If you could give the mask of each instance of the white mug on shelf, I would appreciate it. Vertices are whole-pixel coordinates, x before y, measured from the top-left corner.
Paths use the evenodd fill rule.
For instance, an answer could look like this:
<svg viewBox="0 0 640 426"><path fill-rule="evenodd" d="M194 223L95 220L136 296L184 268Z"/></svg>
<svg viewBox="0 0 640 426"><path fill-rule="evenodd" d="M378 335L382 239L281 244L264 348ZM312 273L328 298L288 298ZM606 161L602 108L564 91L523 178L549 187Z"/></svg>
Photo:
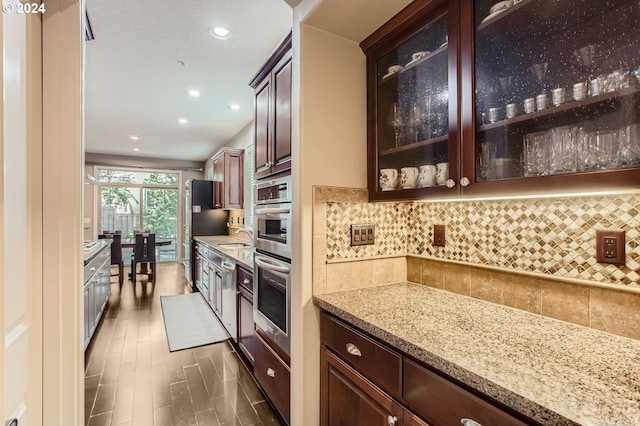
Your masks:
<svg viewBox="0 0 640 426"><path fill-rule="evenodd" d="M447 162L441 162L436 165L436 183L439 185L445 185L449 177L449 163Z"/></svg>
<svg viewBox="0 0 640 426"><path fill-rule="evenodd" d="M420 188L427 187L436 186L436 178L437 170L435 165L432 164L420 166L419 170L418 185Z"/></svg>
<svg viewBox="0 0 640 426"><path fill-rule="evenodd" d="M419 172L417 167L406 167L402 168L401 167L400 183L403 189L409 189L417 187L418 175Z"/></svg>
<svg viewBox="0 0 640 426"><path fill-rule="evenodd" d="M398 170L389 168L387 169L381 169L380 172L379 183L382 191L388 191L393 190L396 188L398 181Z"/></svg>

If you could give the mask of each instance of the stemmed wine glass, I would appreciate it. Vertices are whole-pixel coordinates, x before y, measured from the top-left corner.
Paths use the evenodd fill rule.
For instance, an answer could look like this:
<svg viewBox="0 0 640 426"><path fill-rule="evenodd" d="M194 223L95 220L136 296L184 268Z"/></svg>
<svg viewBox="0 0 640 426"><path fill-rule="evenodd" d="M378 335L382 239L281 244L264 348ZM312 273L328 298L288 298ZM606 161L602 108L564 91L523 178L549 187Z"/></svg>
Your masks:
<svg viewBox="0 0 640 426"><path fill-rule="evenodd" d="M409 114L409 124L411 135L411 142L419 142L421 137L421 131L423 116L424 115L422 106L418 102L414 102L411 107Z"/></svg>
<svg viewBox="0 0 640 426"><path fill-rule="evenodd" d="M388 118L388 122L389 126L393 128L394 132L395 140L395 146L396 148L400 146L400 142L401 130L404 124L404 120L402 114L401 108L398 102L393 102L390 107Z"/></svg>
<svg viewBox="0 0 640 426"><path fill-rule="evenodd" d="M546 86L546 81L548 77L549 66L549 62L542 62L533 65L530 69L539 85L540 85L544 93Z"/></svg>

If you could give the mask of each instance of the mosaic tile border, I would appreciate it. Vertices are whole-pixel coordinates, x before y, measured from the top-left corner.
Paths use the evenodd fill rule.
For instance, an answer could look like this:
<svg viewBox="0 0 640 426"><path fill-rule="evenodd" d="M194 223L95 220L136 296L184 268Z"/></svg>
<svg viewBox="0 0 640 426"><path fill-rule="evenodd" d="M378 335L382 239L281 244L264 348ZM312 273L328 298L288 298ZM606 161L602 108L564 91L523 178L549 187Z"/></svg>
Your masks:
<svg viewBox="0 0 640 426"><path fill-rule="evenodd" d="M441 202L389 203L345 202L326 199L325 243L327 259L355 259L386 254L413 254L520 271L539 273L564 278L572 278L627 286L640 287L640 193L556 198L458 201L449 203ZM621 229L626 231L626 265L622 266L595 263L595 229ZM371 246L349 247L348 230L351 223L377 223L376 245ZM447 228L447 245L443 248L430 245L432 224L445 224Z"/></svg>

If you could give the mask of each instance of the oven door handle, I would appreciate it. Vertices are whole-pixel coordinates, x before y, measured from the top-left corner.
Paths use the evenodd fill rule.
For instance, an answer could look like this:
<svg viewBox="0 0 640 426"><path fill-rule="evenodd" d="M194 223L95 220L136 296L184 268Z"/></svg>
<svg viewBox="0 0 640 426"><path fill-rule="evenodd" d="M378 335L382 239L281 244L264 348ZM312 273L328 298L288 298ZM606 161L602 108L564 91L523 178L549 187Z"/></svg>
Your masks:
<svg viewBox="0 0 640 426"><path fill-rule="evenodd" d="M271 270L282 273L290 273L290 267L276 265L256 257L255 259L254 257L254 262L260 267L264 268L265 269Z"/></svg>
<svg viewBox="0 0 640 426"><path fill-rule="evenodd" d="M279 214L286 214L290 213L290 208L264 208L262 209L257 209L255 212L256 215L260 215Z"/></svg>

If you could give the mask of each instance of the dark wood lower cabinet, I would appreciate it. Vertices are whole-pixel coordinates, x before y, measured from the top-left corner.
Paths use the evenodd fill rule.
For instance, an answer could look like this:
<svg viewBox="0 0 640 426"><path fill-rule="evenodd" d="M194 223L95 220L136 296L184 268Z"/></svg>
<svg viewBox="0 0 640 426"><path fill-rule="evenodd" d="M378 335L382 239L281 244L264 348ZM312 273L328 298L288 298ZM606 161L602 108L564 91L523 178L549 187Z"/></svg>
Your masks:
<svg viewBox="0 0 640 426"><path fill-rule="evenodd" d="M403 422L402 423L403 426L430 426L430 425L411 412L406 409L403 409L403 413L402 418Z"/></svg>
<svg viewBox="0 0 640 426"><path fill-rule="evenodd" d="M261 337L260 335L256 333L255 345L254 374L255 378L280 414L288 424L290 420L290 370L288 366Z"/></svg>
<svg viewBox="0 0 640 426"><path fill-rule="evenodd" d="M321 377L322 397L321 426L354 426L358 425L377 426L400 426L402 417L402 407L380 389L349 366L326 348L322 348L321 355Z"/></svg>
<svg viewBox="0 0 640 426"><path fill-rule="evenodd" d="M428 367L411 359L406 355L324 311L321 316L321 426L367 426L374 425L397 426L447 426L451 425L512 426L537 425L539 424L485 396L470 390ZM393 395L394 383L400 385L401 391L398 396ZM379 364L378 370L372 367L374 360ZM393 371L397 377L389 377L389 371Z"/></svg>
<svg viewBox="0 0 640 426"><path fill-rule="evenodd" d="M523 426L528 424L521 421L506 412L458 386L450 381L428 369L406 358L403 363L403 393L405 402L409 408L424 418L436 424L461 424L463 419L469 419L482 426Z"/></svg>
<svg viewBox="0 0 640 426"><path fill-rule="evenodd" d="M254 364L255 342L255 326L253 312L253 294L244 288L242 287L238 287L237 303L238 327L238 345L243 353L252 365Z"/></svg>
<svg viewBox="0 0 640 426"><path fill-rule="evenodd" d="M254 365L255 339L255 325L253 311L253 273L246 270L241 267L237 267L237 319L238 345L242 352L250 363Z"/></svg>

